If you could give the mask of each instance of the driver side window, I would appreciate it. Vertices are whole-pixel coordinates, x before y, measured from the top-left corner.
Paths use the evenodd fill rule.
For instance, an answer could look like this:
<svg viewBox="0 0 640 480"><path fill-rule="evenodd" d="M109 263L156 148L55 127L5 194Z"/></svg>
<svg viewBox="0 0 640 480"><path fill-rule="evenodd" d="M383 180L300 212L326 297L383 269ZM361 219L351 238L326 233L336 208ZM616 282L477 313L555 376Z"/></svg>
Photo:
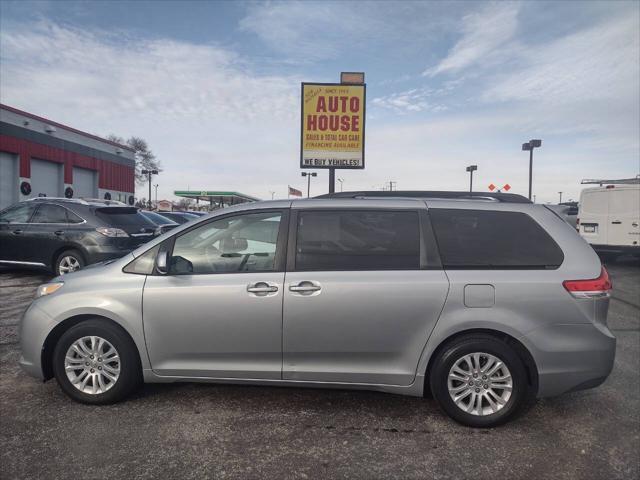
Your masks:
<svg viewBox="0 0 640 480"><path fill-rule="evenodd" d="M186 274L199 274L228 273L254 271L275 271L276 247L281 218L281 214L277 212L246 214L213 221L192 230L176 238L170 264L170 273L175 275Z"/></svg>

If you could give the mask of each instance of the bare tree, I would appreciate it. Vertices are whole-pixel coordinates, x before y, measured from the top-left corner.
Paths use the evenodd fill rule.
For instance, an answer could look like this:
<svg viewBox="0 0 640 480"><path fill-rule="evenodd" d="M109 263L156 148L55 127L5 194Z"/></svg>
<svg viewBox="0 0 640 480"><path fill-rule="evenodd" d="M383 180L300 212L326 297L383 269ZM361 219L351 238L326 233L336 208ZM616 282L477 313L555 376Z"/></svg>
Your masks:
<svg viewBox="0 0 640 480"><path fill-rule="evenodd" d="M109 134L106 138L111 141L130 147L135 151L135 175L137 183L141 185L145 183L149 178L141 173L142 170L156 170L160 173L162 170L160 162L158 161L145 140L139 137L130 137L126 142L123 138L113 134Z"/></svg>
<svg viewBox="0 0 640 480"><path fill-rule="evenodd" d="M192 204L192 200L188 198L181 198L176 202L176 207L180 210L189 210Z"/></svg>

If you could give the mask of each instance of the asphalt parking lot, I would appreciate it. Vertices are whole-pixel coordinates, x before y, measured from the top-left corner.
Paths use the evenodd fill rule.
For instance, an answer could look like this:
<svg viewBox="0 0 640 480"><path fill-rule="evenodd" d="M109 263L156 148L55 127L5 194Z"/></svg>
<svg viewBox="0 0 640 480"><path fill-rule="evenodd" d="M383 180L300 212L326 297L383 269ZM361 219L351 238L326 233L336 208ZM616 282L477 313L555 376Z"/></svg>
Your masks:
<svg viewBox="0 0 640 480"><path fill-rule="evenodd" d="M340 478L555 478L634 479L640 477L640 268L636 262L623 260L608 266L615 284L608 322L618 341L614 372L600 388L539 401L525 416L505 426L490 430L476 430L459 426L442 414L432 400L369 392L192 384L146 385L130 400L113 406L93 407L72 403L52 381L43 384L23 374L18 366L17 323L38 285L49 277L36 273L0 270L0 478L29 478Z"/></svg>

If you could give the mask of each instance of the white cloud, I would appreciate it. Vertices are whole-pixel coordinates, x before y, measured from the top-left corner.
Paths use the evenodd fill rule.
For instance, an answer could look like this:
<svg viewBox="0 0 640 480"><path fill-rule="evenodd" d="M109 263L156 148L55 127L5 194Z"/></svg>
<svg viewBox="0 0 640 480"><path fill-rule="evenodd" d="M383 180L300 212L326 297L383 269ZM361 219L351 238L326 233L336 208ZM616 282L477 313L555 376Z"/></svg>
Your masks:
<svg viewBox="0 0 640 480"><path fill-rule="evenodd" d="M522 48L518 52L520 66L501 75L496 75L491 87L483 94L486 101L528 100L556 105L573 102L577 100L588 102L603 100L618 100L628 102L638 98L638 80L640 76L640 55L638 19L631 16L617 16L587 29L578 31L545 44Z"/></svg>
<svg viewBox="0 0 640 480"><path fill-rule="evenodd" d="M428 88L425 87L421 88L416 88L375 98L372 101L373 106L389 109L400 114L422 112L428 111L433 112L439 112L448 109L444 105L432 99L432 97L437 97L439 92Z"/></svg>
<svg viewBox="0 0 640 480"><path fill-rule="evenodd" d="M465 15L462 20L462 38L456 43L447 56L434 67L426 70L423 75L432 76L447 72L456 72L485 61L498 53L500 48L513 37L517 29L517 16L519 9L519 4L510 2L486 3L479 11Z"/></svg>
<svg viewBox="0 0 640 480"><path fill-rule="evenodd" d="M295 58L299 62L311 62L335 57L355 38L360 38L384 27L384 23L380 20L364 17L360 8L352 9L348 2L307 2L290 1L286 2L269 2L252 4L246 15L240 22L241 31L254 33L273 50Z"/></svg>
<svg viewBox="0 0 640 480"><path fill-rule="evenodd" d="M164 39L144 39L69 28L46 22L2 29L2 74L0 80L2 102L36 113L90 132L105 135L112 132L122 136L138 135L147 139L166 169L159 179L161 196L169 196L174 188L194 187L201 188L233 188L262 196L268 193L267 184L287 183L287 177L280 172L290 166L290 175L295 175L298 140L299 79L291 77L265 76L256 75L231 51L213 45L201 45Z"/></svg>

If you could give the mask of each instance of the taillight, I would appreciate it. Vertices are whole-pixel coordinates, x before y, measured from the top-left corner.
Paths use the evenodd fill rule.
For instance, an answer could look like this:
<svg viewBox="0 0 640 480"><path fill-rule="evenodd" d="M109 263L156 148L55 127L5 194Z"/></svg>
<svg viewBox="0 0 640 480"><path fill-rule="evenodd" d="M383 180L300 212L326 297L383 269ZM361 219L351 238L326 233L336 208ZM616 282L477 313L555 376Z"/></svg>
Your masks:
<svg viewBox="0 0 640 480"><path fill-rule="evenodd" d="M106 227L97 227L96 230L99 233L108 237L129 237L129 235L123 230L118 228Z"/></svg>
<svg viewBox="0 0 640 480"><path fill-rule="evenodd" d="M594 279L576 280L568 280L563 282L563 286L570 294L576 298L595 298L608 297L612 288L612 283L605 267L603 265L600 276Z"/></svg>

